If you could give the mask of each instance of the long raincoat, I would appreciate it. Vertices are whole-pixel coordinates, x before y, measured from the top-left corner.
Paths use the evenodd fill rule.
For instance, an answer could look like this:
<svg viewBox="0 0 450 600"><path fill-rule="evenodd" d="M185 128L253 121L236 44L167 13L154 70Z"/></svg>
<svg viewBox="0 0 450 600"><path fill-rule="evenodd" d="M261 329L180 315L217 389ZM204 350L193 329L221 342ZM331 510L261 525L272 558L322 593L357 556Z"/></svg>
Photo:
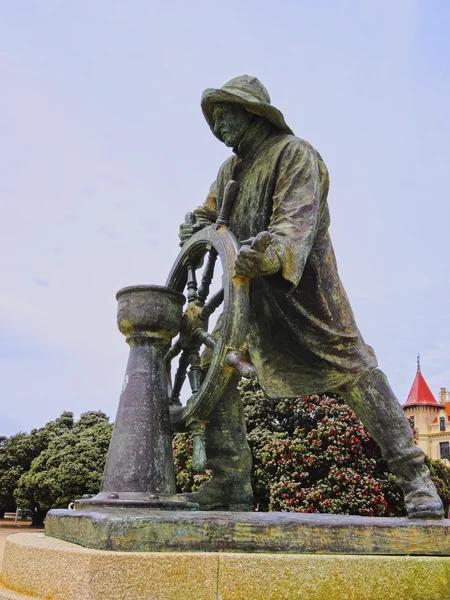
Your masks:
<svg viewBox="0 0 450 600"><path fill-rule="evenodd" d="M319 153L309 144L296 136L276 131L267 123L247 132L238 149L238 153L224 162L204 204L194 212L199 217L215 221L221 205L225 185L231 178L239 183L237 196L231 213L230 228L240 242L268 229L275 237L272 243L280 259L281 271L275 275L250 279L250 317L247 335L250 357L257 370L259 382L270 397L292 397L335 390L378 364L373 349L365 343L357 327L351 307L338 273L335 256L329 234L330 217L327 201L329 178L326 167Z"/></svg>

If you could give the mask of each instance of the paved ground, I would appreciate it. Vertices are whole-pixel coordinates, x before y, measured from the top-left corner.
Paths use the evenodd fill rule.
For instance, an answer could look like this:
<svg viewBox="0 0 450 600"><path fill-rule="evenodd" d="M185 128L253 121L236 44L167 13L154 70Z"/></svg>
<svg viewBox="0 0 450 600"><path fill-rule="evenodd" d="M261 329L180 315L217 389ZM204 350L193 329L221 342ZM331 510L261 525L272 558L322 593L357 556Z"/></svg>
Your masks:
<svg viewBox="0 0 450 600"><path fill-rule="evenodd" d="M12 534L17 533L28 531L37 532L42 532L43 529L30 528L31 520L24 520L18 519L17 523L14 521L15 515L6 513L5 519L0 520L0 572L3 558L4 549L5 543L7 536Z"/></svg>

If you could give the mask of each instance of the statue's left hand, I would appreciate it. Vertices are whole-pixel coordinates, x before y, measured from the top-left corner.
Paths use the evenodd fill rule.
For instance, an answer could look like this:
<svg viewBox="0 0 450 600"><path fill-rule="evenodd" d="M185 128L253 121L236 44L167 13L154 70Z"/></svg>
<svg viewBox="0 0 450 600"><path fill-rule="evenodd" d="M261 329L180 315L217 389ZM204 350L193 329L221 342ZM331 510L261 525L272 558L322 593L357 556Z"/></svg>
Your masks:
<svg viewBox="0 0 450 600"><path fill-rule="evenodd" d="M281 267L279 258L273 247L271 246L272 236L269 232L263 231L256 236L242 242L242 246L236 259L235 266L235 275L251 278L255 277L272 275L279 271Z"/></svg>

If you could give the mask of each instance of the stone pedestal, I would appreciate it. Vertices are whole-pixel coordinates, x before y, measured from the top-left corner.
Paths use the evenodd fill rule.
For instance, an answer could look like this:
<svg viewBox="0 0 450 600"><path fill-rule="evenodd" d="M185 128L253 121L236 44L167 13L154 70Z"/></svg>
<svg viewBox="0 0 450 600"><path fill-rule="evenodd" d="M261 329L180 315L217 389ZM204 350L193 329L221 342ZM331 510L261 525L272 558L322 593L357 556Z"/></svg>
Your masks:
<svg viewBox="0 0 450 600"><path fill-rule="evenodd" d="M126 552L138 551L143 552L244 552L298 554L314 553L372 555L431 555L450 556L450 521L446 519L438 520L410 520L406 518L382 518L336 515L270 512L266 513L211 511L165 511L159 510L102 508L97 510L53 510L49 512L46 521L46 534L93 549Z"/></svg>
<svg viewBox="0 0 450 600"><path fill-rule="evenodd" d="M347 600L447 600L450 596L450 558L442 556L397 556L375 555L189 552L118 552L93 550L39 534L22 534L10 535L6 544L0 587L0 600Z"/></svg>

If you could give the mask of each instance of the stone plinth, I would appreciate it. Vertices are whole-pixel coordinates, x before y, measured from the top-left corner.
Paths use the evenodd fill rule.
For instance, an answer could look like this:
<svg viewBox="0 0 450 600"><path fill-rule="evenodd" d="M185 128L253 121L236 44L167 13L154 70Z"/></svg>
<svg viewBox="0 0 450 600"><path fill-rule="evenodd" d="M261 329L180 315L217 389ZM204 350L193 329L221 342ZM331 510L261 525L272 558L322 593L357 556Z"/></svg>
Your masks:
<svg viewBox="0 0 450 600"><path fill-rule="evenodd" d="M377 555L275 554L196 552L187 553L119 552L93 550L39 534L22 533L9 536L6 544L0 588L0 600L126 600L447 600L450 596L449 574L450 558L441 556L387 556Z"/></svg>
<svg viewBox="0 0 450 600"><path fill-rule="evenodd" d="M333 515L272 512L268 513L205 511L173 511L109 508L103 507L96 510L53 510L48 513L46 521L46 534L87 547L101 550L163 552L171 551L194 552L218 552L295 553L426 555L450 556L450 520L417 520Z"/></svg>

